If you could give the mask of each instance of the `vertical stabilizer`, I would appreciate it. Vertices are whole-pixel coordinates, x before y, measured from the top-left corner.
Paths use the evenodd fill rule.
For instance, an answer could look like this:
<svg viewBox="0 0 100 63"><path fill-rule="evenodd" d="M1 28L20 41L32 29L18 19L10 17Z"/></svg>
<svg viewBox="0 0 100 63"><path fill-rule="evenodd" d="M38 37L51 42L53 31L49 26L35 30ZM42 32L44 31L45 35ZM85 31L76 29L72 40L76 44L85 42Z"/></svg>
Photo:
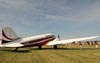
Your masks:
<svg viewBox="0 0 100 63"><path fill-rule="evenodd" d="M13 30L12 28L8 27L4 27L2 30L2 43L12 42L13 41L19 38Z"/></svg>

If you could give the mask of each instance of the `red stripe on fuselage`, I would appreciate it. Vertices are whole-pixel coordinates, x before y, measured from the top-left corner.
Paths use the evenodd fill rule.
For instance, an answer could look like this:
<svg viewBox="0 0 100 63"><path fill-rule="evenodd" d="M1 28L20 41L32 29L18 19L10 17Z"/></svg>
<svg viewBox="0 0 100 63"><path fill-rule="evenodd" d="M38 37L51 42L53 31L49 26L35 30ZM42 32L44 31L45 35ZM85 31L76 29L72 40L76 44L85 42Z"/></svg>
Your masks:
<svg viewBox="0 0 100 63"><path fill-rule="evenodd" d="M6 39L11 40L15 40L11 38L10 38L5 34L3 30L2 29L2 34Z"/></svg>
<svg viewBox="0 0 100 63"><path fill-rule="evenodd" d="M49 36L51 37L48 37L36 40L30 41L25 43L21 43L25 45L24 47L30 47L34 46L45 45L50 41L54 40L56 38L53 36Z"/></svg>

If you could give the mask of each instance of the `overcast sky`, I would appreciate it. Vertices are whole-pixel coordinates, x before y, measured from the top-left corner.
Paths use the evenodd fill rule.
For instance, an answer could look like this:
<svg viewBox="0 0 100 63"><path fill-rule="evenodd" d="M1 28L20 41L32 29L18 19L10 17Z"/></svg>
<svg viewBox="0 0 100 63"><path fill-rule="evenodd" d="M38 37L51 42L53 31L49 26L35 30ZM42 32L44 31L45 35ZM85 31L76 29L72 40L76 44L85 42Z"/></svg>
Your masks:
<svg viewBox="0 0 100 63"><path fill-rule="evenodd" d="M63 38L73 38L80 37L91 36L100 35L100 0L0 0L0 31L1 31L3 27L8 26L12 27L19 36L24 37L35 35L47 33L52 33L57 36L58 34Z"/></svg>

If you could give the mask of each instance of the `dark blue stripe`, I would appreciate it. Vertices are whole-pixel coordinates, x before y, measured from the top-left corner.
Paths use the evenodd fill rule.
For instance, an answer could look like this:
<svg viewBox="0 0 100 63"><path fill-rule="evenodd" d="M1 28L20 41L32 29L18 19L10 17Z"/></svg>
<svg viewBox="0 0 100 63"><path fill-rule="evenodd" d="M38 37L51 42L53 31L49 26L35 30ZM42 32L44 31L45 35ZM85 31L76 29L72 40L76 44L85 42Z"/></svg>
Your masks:
<svg viewBox="0 0 100 63"><path fill-rule="evenodd" d="M11 41L2 40L2 43L4 43L13 42Z"/></svg>

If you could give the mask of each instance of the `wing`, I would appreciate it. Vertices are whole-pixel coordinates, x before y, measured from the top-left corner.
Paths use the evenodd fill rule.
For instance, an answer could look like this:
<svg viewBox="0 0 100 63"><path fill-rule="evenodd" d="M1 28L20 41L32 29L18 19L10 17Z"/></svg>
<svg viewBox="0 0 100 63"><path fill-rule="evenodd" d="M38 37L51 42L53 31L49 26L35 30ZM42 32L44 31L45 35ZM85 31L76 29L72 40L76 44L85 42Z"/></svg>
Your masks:
<svg viewBox="0 0 100 63"><path fill-rule="evenodd" d="M62 40L56 41L52 41L46 44L49 45L53 45L64 44L71 43L75 41L81 41L85 40L92 39L99 37L100 36L93 36L91 37L78 38L72 39Z"/></svg>
<svg viewBox="0 0 100 63"><path fill-rule="evenodd" d="M18 43L12 43L10 44L5 44L1 46L3 47L21 47L25 45Z"/></svg>

